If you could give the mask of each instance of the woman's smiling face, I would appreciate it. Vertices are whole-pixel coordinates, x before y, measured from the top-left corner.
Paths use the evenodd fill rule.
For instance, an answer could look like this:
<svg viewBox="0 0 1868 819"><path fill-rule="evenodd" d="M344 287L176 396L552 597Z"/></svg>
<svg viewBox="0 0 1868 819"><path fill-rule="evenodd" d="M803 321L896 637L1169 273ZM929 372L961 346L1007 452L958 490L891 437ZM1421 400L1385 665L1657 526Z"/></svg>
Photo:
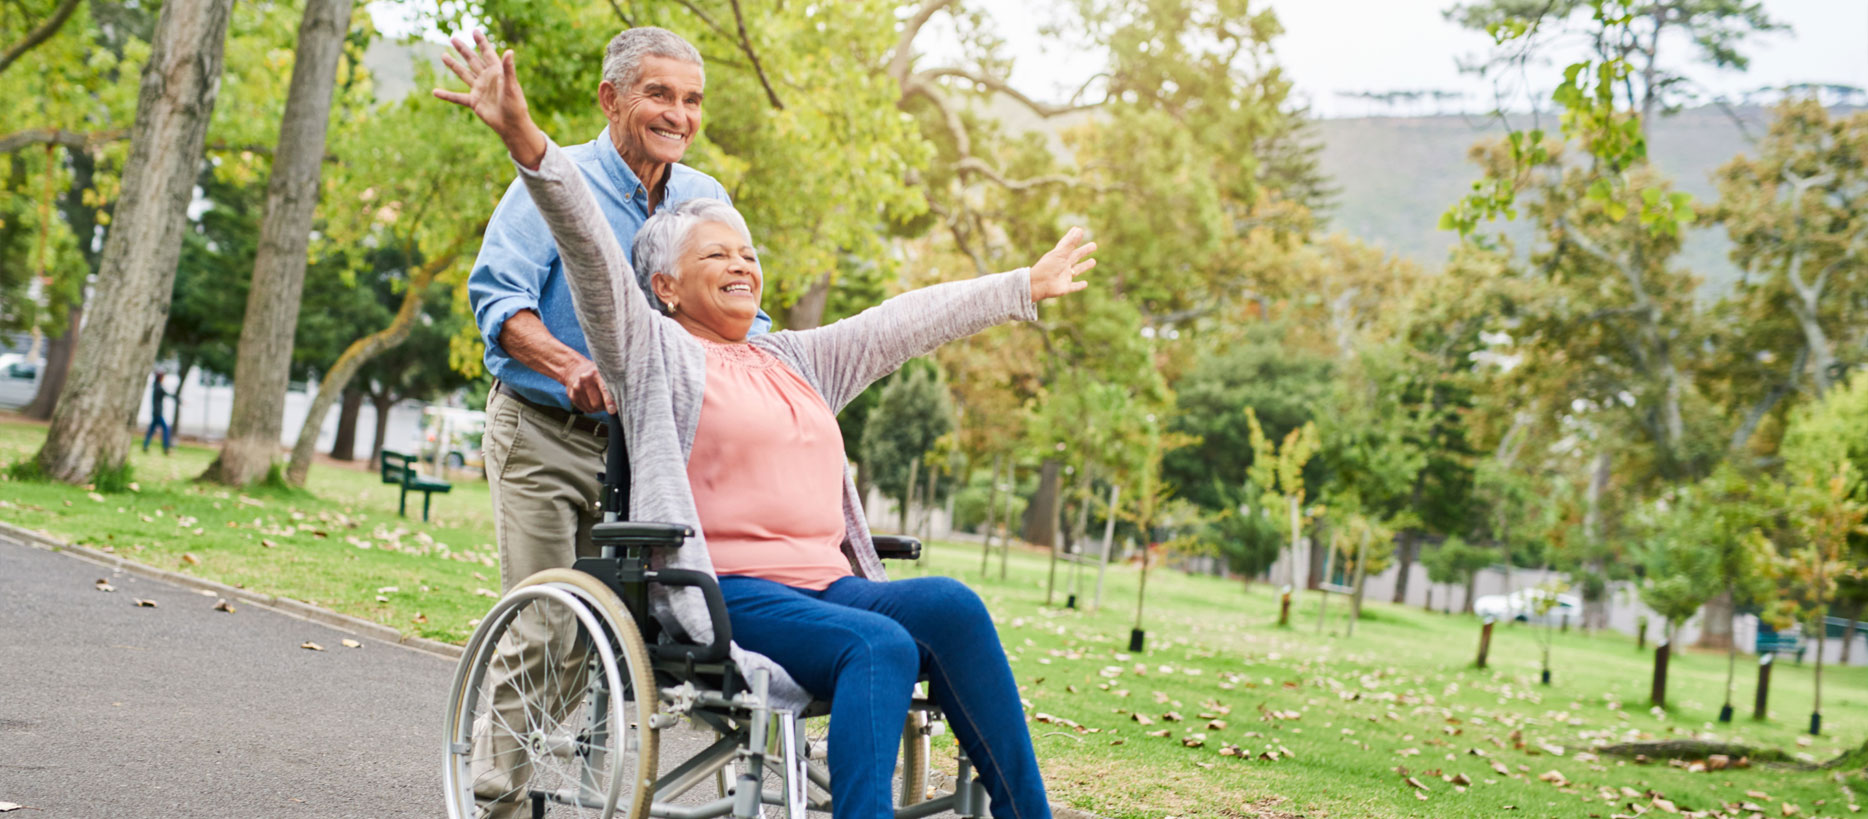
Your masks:
<svg viewBox="0 0 1868 819"><path fill-rule="evenodd" d="M674 317L696 335L718 341L744 341L757 314L762 293L763 277L756 250L735 227L721 222L707 221L695 225L689 232L677 261L678 276L656 275L653 284L657 297L671 308Z"/></svg>

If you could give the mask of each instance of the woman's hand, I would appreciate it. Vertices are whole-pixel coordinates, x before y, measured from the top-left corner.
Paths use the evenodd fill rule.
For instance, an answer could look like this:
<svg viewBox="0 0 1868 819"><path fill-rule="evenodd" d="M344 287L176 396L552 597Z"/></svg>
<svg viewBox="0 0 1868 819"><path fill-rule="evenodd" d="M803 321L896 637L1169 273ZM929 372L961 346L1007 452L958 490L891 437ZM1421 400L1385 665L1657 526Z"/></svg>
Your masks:
<svg viewBox="0 0 1868 819"><path fill-rule="evenodd" d="M1053 249L1045 254L1029 271L1031 296L1034 303L1084 289L1089 285L1087 281L1077 281L1076 277L1092 269L1097 262L1088 256L1098 247L1095 243L1081 244L1084 234L1082 228L1072 227Z"/></svg>
<svg viewBox="0 0 1868 819"><path fill-rule="evenodd" d="M456 38L449 39L459 57L444 54L443 63L468 85L470 91L463 93L434 89L434 97L469 108L502 139L514 159L529 169L536 169L542 161L548 142L545 135L530 118L522 89L516 77L513 52L509 49L502 55L496 52L481 30L473 31L474 49Z"/></svg>

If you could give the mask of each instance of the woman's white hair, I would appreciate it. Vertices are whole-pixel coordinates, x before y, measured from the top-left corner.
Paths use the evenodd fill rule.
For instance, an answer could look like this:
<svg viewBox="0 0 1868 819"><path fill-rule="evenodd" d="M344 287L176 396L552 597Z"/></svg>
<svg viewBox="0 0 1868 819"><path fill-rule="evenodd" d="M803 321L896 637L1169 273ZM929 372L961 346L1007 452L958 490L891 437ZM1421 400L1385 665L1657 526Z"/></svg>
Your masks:
<svg viewBox="0 0 1868 819"><path fill-rule="evenodd" d="M602 65L602 78L619 92L630 90L640 78L642 58L653 56L704 66L703 59L694 46L674 32L659 27L639 27L624 30L613 38L607 46Z"/></svg>
<svg viewBox="0 0 1868 819"><path fill-rule="evenodd" d="M754 244L744 218L732 205L719 199L697 198L658 209L636 233L631 254L634 270L641 290L658 311L666 313L666 308L651 287L654 273L660 273L679 280L679 258L688 247L692 231L701 224L720 223L734 229L749 246Z"/></svg>

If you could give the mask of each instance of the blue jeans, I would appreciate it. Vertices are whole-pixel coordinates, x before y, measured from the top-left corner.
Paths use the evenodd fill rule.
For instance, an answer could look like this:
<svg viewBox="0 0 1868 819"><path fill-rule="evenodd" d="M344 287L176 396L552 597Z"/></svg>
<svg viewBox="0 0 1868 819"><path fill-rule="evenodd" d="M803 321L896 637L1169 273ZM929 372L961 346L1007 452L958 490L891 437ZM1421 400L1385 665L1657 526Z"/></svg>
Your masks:
<svg viewBox="0 0 1868 819"><path fill-rule="evenodd" d="M931 695L946 716L960 745L979 771L995 819L1046 819L1051 815L1016 686L998 635L982 602L972 590L950 577L927 577L880 583L857 577L842 578L820 593L747 576L720 577L736 644L774 659L813 696L832 702L828 759L835 819L887 819L893 816L891 789L897 749L915 682L922 671L929 675Z"/></svg>
<svg viewBox="0 0 1868 819"><path fill-rule="evenodd" d="M168 453L171 447L171 431L168 423L161 413L157 412L153 415L151 423L146 433L143 445L145 453L149 450L150 442L153 435L160 429L163 452Z"/></svg>

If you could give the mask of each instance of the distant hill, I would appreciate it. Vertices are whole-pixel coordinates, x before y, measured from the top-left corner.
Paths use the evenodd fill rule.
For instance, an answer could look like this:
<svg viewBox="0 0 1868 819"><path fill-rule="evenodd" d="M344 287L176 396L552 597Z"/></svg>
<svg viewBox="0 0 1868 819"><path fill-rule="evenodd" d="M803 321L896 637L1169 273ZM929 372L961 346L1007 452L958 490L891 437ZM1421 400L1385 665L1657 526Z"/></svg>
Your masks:
<svg viewBox="0 0 1868 819"><path fill-rule="evenodd" d="M1477 167L1467 160L1468 149L1478 140L1502 135L1503 127L1493 119L1451 115L1434 117L1323 119L1315 121L1315 132L1322 145L1319 165L1340 189L1329 217L1332 227L1430 267L1442 264L1457 235L1437 229L1438 217L1478 179ZM1737 154L1751 152L1752 139L1767 132L1771 110L1750 106L1730 110L1709 107L1686 110L1656 122L1651 133L1650 158L1682 189L1709 203L1717 195L1710 174ZM1704 280L1706 293L1723 292L1739 275L1728 257L1729 245L1721 228L1711 225L1691 230L1682 260ZM1527 116L1512 121L1519 128L1531 127ZM1555 131L1554 119L1546 116L1543 127Z"/></svg>

